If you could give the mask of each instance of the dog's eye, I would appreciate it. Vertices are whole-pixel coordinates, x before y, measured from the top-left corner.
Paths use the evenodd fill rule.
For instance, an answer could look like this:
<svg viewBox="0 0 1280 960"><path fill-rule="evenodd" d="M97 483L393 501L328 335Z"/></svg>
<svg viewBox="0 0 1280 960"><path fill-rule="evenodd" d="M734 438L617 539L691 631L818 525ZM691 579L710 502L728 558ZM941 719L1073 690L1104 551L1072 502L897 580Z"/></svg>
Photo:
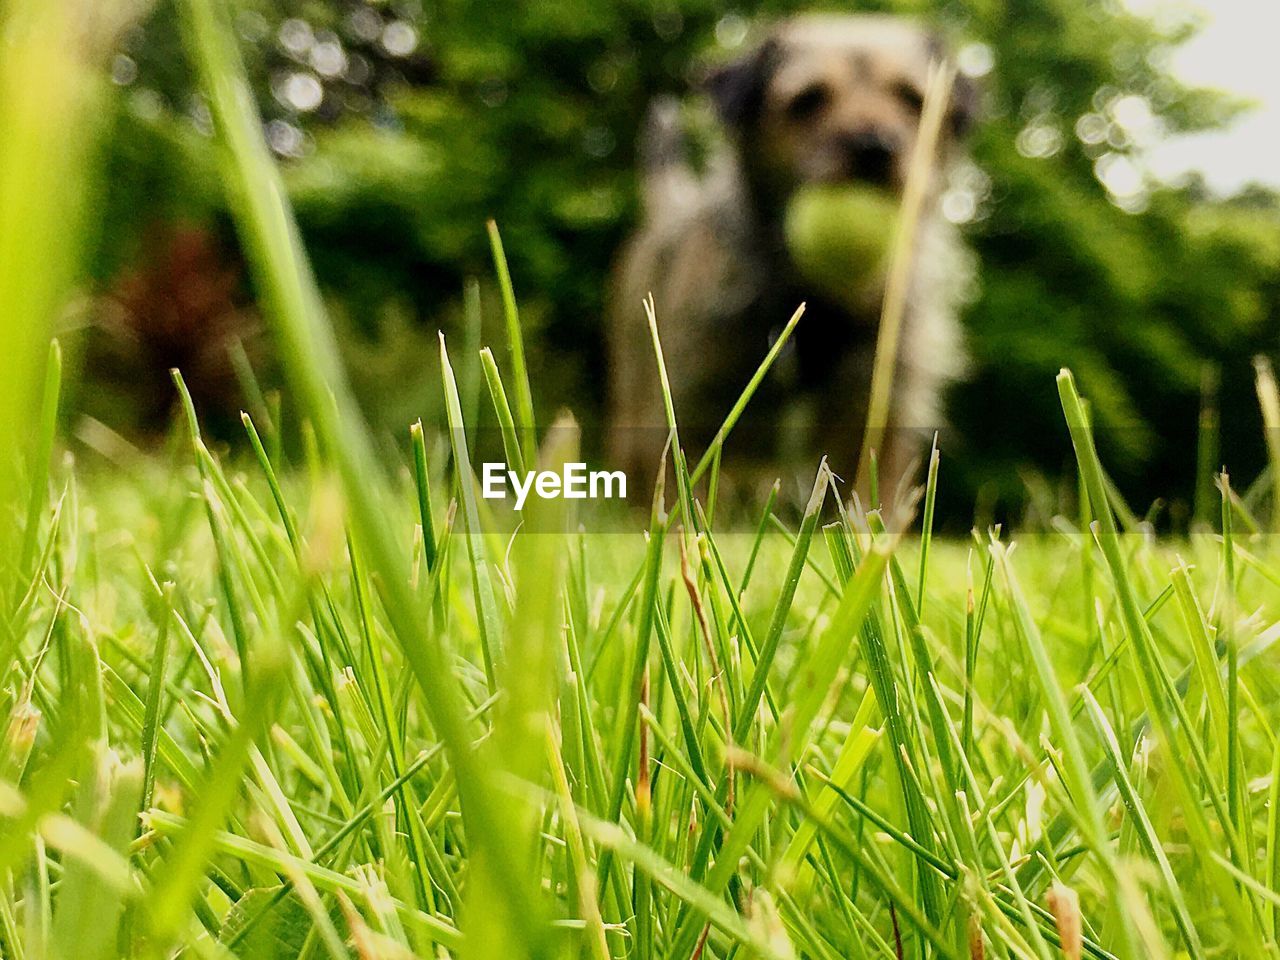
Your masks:
<svg viewBox="0 0 1280 960"><path fill-rule="evenodd" d="M922 112L924 100L920 91L913 85L904 81L897 84L894 89L895 96L909 109L917 113Z"/></svg>
<svg viewBox="0 0 1280 960"><path fill-rule="evenodd" d="M821 110L829 103L831 96L830 91L825 85L816 83L806 87L793 97L786 106L786 113L789 118L796 121L801 121L811 118Z"/></svg>

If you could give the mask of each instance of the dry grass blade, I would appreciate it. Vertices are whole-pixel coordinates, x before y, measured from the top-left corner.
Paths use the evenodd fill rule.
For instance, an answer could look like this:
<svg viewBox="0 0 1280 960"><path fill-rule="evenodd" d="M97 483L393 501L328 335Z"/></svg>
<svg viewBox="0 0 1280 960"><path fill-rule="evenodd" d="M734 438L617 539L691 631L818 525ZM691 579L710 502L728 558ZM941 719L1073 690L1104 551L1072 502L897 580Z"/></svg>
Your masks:
<svg viewBox="0 0 1280 960"><path fill-rule="evenodd" d="M904 188L901 214L893 244L879 327L865 424L854 489L867 490L872 452L880 447L887 435L898 347L915 253L915 243L925 201L935 175L938 149L954 78L954 68L948 64L935 63L930 68L920 126Z"/></svg>

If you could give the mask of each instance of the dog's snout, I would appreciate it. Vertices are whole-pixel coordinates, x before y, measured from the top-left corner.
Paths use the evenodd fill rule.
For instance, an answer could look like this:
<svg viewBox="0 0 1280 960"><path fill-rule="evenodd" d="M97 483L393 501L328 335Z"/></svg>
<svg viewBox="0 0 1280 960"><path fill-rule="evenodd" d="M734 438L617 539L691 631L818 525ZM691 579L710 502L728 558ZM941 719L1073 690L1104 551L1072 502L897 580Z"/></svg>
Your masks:
<svg viewBox="0 0 1280 960"><path fill-rule="evenodd" d="M860 130L847 135L843 144L852 177L872 183L879 184L887 183L892 176L897 147L893 140L878 130Z"/></svg>

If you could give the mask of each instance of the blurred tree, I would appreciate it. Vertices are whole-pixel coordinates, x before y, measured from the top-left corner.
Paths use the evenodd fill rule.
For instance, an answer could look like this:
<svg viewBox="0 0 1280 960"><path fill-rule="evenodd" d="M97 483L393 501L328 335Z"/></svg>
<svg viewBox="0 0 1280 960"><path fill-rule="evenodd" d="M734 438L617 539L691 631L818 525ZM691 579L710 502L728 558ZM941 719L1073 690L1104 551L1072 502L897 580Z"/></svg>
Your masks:
<svg viewBox="0 0 1280 960"><path fill-rule="evenodd" d="M731 7L721 0L553 0L505 5L479 1L240 0L236 23L254 75L271 145L288 164L293 197L312 255L361 370L367 401L400 428L407 408L436 402L435 375L420 373L409 404L404 386L414 369L433 369L427 343L436 326L458 329L463 278L491 274L483 221L494 216L502 228L532 346L531 364L542 414L565 402L591 424L602 395L600 317L611 257L635 212L633 144L650 97L696 88L700 65L744 48L754 23L802 8L792 0L752 0ZM1163 136L1227 123L1239 105L1224 96L1182 88L1166 69L1168 51L1194 32L1194 22L1170 14L1155 22L1132 15L1119 0L884 0L859 7L925 16L956 39L960 68L982 80L987 114L946 202L947 214L963 224L981 264L967 318L974 362L970 379L954 392L946 490L961 515L970 516L975 492L1005 512L1022 506L1028 473L1059 476L1066 449L1052 376L1070 365L1093 401L1106 455L1125 491L1141 503L1158 495L1188 500L1193 485L1196 414L1203 365L1221 367L1225 458L1247 477L1262 461L1247 358L1277 348L1280 330L1280 211L1264 190L1228 202L1212 199L1196 184L1162 188L1144 168L1145 150ZM175 43L172 12L165 3L125 42L114 68L123 92L101 272L108 275L137 253L149 217L222 219L204 136L208 121ZM495 310L488 309L488 339L500 342Z"/></svg>

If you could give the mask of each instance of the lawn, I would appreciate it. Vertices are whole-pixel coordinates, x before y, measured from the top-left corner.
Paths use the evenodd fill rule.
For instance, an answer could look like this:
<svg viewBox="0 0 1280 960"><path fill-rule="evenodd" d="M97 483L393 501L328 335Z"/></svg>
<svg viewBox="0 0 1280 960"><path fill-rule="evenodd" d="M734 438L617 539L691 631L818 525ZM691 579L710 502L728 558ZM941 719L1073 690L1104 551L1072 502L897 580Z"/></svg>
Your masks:
<svg viewBox="0 0 1280 960"><path fill-rule="evenodd" d="M0 906L7 955L142 955L180 944L199 956L427 956L438 948L471 956L1080 956L1269 955L1275 944L1276 883L1274 597L1280 574L1266 534L1200 535L1175 543L1115 530L1105 510L1090 535L1066 518L1052 531L1009 538L979 530L967 542L885 534L877 516L848 513L821 471L810 511L794 529L779 520L730 534L655 512L650 534L578 532L467 536L465 496L420 494L410 443L377 526L409 564L393 574L366 549L335 475L318 463L278 478L266 454L225 468L195 434L160 459L56 469L33 578L9 641L4 761L8 884ZM1086 480L1103 480L1081 432Z"/></svg>

